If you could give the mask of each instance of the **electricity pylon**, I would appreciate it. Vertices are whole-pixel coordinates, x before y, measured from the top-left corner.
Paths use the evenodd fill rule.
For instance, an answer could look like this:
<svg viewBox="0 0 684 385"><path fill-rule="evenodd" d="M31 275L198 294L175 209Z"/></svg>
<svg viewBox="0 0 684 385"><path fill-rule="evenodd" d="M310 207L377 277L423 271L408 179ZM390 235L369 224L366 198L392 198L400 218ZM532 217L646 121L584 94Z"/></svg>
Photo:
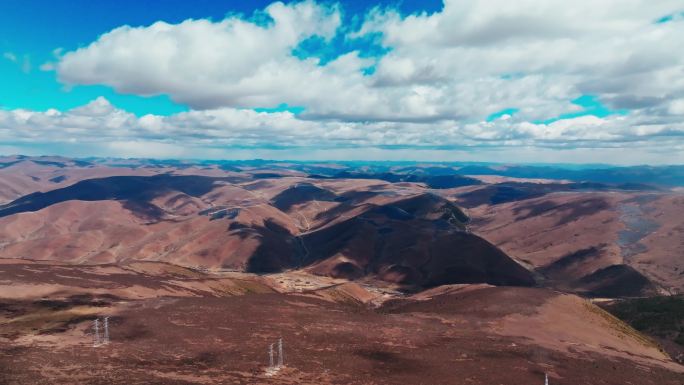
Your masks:
<svg viewBox="0 0 684 385"><path fill-rule="evenodd" d="M269 347L269 369L272 369L274 366L274 344L270 344Z"/></svg>
<svg viewBox="0 0 684 385"><path fill-rule="evenodd" d="M278 367L282 367L283 365L283 349L282 338L280 338L278 342Z"/></svg>
<svg viewBox="0 0 684 385"><path fill-rule="evenodd" d="M109 335L108 318L110 317L105 317L104 320L104 339L103 343L106 344L110 343L109 342Z"/></svg>
<svg viewBox="0 0 684 385"><path fill-rule="evenodd" d="M101 342L100 339L99 323L99 319L96 319L94 322L94 342L93 346L99 346Z"/></svg>

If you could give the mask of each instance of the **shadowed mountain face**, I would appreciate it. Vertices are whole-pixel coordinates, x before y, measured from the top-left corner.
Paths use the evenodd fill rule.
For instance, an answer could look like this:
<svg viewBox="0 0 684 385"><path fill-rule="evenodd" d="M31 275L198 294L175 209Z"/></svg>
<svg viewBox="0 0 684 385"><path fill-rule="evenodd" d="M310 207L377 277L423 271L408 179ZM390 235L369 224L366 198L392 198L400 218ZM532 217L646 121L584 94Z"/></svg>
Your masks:
<svg viewBox="0 0 684 385"><path fill-rule="evenodd" d="M357 278L371 273L392 282L430 286L459 282L482 282L507 285L530 285L534 283L530 273L488 242L464 230L467 217L456 207L444 199L431 194L425 194L380 206L370 207L363 214L307 234L302 239L308 250L306 261L314 262L313 271L349 278Z"/></svg>
<svg viewBox="0 0 684 385"><path fill-rule="evenodd" d="M622 297L634 297L654 295L657 294L657 289L647 278L630 266L622 265L614 265L599 270L578 280L574 285L577 289L595 297L607 297L611 298Z"/></svg>
<svg viewBox="0 0 684 385"><path fill-rule="evenodd" d="M480 282L502 285L533 285L534 281L530 273L488 242L464 230L468 219L462 211L443 198L432 194L422 194L380 205L366 205L361 213L342 221L312 229L297 237L281 228L277 229L262 227L254 230L274 244L262 244L250 261L249 270L255 272L268 272L288 267L305 267L314 273L349 279L357 279L370 276L404 285L426 287L452 283L475 283ZM300 197L302 202L313 193L318 197L332 198L325 190L304 187ZM290 198L296 188L291 188L276 196ZM296 263L285 267L282 261L292 261ZM340 206L349 205L348 201Z"/></svg>
<svg viewBox="0 0 684 385"><path fill-rule="evenodd" d="M129 202L129 206L134 212L138 209L149 210L146 203L157 197L170 191L177 191L195 197L205 194L211 191L220 179L198 176L155 175L147 177L131 176L121 176L97 179L91 179L79 182L68 187L54 190L43 193L39 192L30 194L16 200L6 205L0 206L0 217L25 212L37 211L52 205L71 200L90 201L116 200Z"/></svg>
<svg viewBox="0 0 684 385"><path fill-rule="evenodd" d="M274 206L283 211L287 211L294 205L303 203L314 200L319 201L333 201L336 197L336 195L330 191L318 187L309 183L298 183L293 186L281 192L270 200Z"/></svg>
<svg viewBox="0 0 684 385"><path fill-rule="evenodd" d="M459 203L465 207L476 207L484 204L495 205L504 203L520 201L544 196L550 194L560 192L582 192L637 191L653 191L658 190L653 187L645 185L630 184L628 185L610 185L599 183L591 183L587 182L577 183L547 183L543 184L524 182L506 182L488 185L478 189L459 194L458 199ZM538 209L544 209L543 206Z"/></svg>
<svg viewBox="0 0 684 385"><path fill-rule="evenodd" d="M272 273L299 266L300 260L300 256L303 252L301 245L298 240L288 230L274 221L266 220L263 226L242 229L243 234L253 233L260 241L259 245L249 258L246 271L256 273Z"/></svg>
<svg viewBox="0 0 684 385"><path fill-rule="evenodd" d="M414 284L425 287L451 283L467 283L482 282L499 285L533 285L534 281L530 273L488 242L474 235L449 229L446 223L432 224L422 218L402 220L375 210L363 216L354 218L319 231L308 234L302 239L309 251L306 261L315 263L311 271L351 279L359 278L369 274L376 275L385 280L402 284Z"/></svg>
<svg viewBox="0 0 684 385"><path fill-rule="evenodd" d="M332 178L359 179L375 179L382 180L393 183L402 182L423 183L429 187L435 189L443 189L483 184L482 182L473 178L453 173L445 174L438 172L435 176L428 173L409 174L388 172L378 173L367 173L343 171L332 176Z"/></svg>

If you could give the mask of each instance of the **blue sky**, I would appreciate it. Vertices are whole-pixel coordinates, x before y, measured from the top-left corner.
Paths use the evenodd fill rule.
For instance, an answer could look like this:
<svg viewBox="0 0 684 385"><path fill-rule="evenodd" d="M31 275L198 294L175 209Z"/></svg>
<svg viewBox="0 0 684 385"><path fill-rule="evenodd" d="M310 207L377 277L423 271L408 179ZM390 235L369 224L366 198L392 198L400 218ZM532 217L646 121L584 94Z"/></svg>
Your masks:
<svg viewBox="0 0 684 385"><path fill-rule="evenodd" d="M17 62L0 59L0 108L9 109L23 108L37 110L52 108L66 110L85 104L101 95L119 107L139 115L151 113L165 115L188 110L187 106L172 101L165 95L146 97L118 93L105 86L84 86L66 87L58 82L54 72L41 71L39 65L54 60L54 50L70 51L87 45L102 34L122 25L146 26L158 21L178 23L188 19L203 19L220 20L230 14L239 14L251 17L272 2L261 0L191 0L128 0L106 1L78 0L4 0L0 6L0 53L10 53L17 57ZM441 1L427 0L390 0L371 2L357 0L343 2L346 24L351 25L358 22L365 12L376 6L396 8L405 14L439 11L443 6ZM316 44L317 39L310 39L296 50L300 57L319 56L324 58L337 57L340 53L363 46L363 43L354 45L344 43L343 39L339 38L332 44Z"/></svg>
<svg viewBox="0 0 684 385"><path fill-rule="evenodd" d="M684 163L684 16L684 7L678 0L635 0L633 7L621 7L619 0L592 1L526 0L516 4L503 0L415 0L351 1L307 0L279 3L269 1L161 0L88 1L84 0L4 0L0 5L0 153L121 156L307 159L444 160L633 163Z"/></svg>

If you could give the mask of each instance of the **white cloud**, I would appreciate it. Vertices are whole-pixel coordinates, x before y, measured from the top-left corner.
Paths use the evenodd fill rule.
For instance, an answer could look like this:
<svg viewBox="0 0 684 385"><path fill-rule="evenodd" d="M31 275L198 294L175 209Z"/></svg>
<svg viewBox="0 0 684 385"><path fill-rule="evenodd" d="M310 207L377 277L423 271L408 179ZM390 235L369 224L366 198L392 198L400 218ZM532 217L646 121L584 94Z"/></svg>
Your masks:
<svg viewBox="0 0 684 385"><path fill-rule="evenodd" d="M55 63L51 62L46 62L42 64L41 64L39 68L41 71L45 71L46 72L55 70Z"/></svg>
<svg viewBox="0 0 684 385"><path fill-rule="evenodd" d="M669 106L669 112L674 115L684 115L684 98L680 99L678 99L671 102Z"/></svg>
<svg viewBox="0 0 684 385"><path fill-rule="evenodd" d="M122 92L146 95L168 93L174 100L199 108L212 108L222 106L276 106L286 101L295 106L315 97L303 85L316 80L325 81L330 76L323 67L318 67L315 60L302 61L290 55L291 50L301 41L312 36L332 37L340 24L340 14L336 9L319 6L312 2L305 2L294 5L272 4L264 11L274 22L265 26L233 16L217 23L206 20L188 20L176 25L158 22L148 27L133 28L124 26L105 34L89 46L63 55L57 66L59 78L68 84L107 84ZM344 67L355 59L339 60L329 67Z"/></svg>
<svg viewBox="0 0 684 385"><path fill-rule="evenodd" d="M31 60L29 55L24 55L21 60L15 53L11 52L4 52L2 56L5 59L18 65L21 71L27 74L31 72L32 67Z"/></svg>
<svg viewBox="0 0 684 385"><path fill-rule="evenodd" d="M12 62L15 62L15 64L18 60L17 56L14 53L10 52L4 52L3 54L3 58Z"/></svg>
<svg viewBox="0 0 684 385"><path fill-rule="evenodd" d="M185 158L190 154L185 147L179 144L174 144L135 140L127 141L115 141L104 144L106 153L113 154L118 157L131 158Z"/></svg>
<svg viewBox="0 0 684 385"><path fill-rule="evenodd" d="M339 10L309 1L293 5L273 4L264 10L275 22L265 26L235 17L218 22L192 19L176 25L161 23L139 28L121 27L107 33L87 47L64 54L56 67L61 80L70 84L108 84L122 92L144 95L169 94L172 99L198 109L275 106L283 103L305 107L308 119L400 121L478 120L504 108L517 107L521 116L529 120L544 120L578 108L568 101L583 94L594 94L615 108L663 105L673 98L684 97L684 36L682 22L655 23L659 18L679 10L682 1L614 0L596 1L528 0L513 2L504 0L470 1L447 0L441 13L403 17L392 10L376 10L367 16L361 29L348 35L353 38L381 31L383 44L392 50L378 61L375 74L364 77L363 70L373 62L361 59L355 51L321 66L316 59L298 60L290 52L300 42L315 34L330 38L340 25Z"/></svg>
<svg viewBox="0 0 684 385"><path fill-rule="evenodd" d="M519 94L507 98L509 91L499 88L481 89L481 96L469 103L472 112L480 112L481 105L488 106L502 103L521 108L523 113L538 111L551 117L539 100L561 108L558 104L583 94L595 94L608 103L619 97L663 100L684 93L684 52L676 47L684 46L684 26L680 23L656 24L655 20L681 7L679 1L571 1L466 1L446 0L443 12L402 18L394 12L376 11L359 33L382 32L384 45L394 48L379 64L375 77L379 83L397 86L421 84L453 84L457 87L502 77L510 79L505 86L518 90ZM528 76L541 78L537 87L521 83Z"/></svg>
<svg viewBox="0 0 684 385"><path fill-rule="evenodd" d="M640 163L637 154L658 151L662 162L672 162L684 136L684 127L675 123L653 124L648 116L614 116L603 118L587 116L561 120L548 124L535 124L512 117L486 122L462 123L456 120L444 120L436 123L406 122L353 122L304 120L289 112L267 113L244 109L225 108L184 112L169 116L148 115L139 117L114 107L105 98L99 98L86 105L64 112L53 110L42 112L23 110L0 111L0 143L19 148L41 145L46 148L74 148L86 155L102 155L148 157L236 157L249 152L253 157L268 154L300 158L342 154L358 159L380 154L393 158L412 155L430 159L439 154L452 158L457 154L467 154L462 157L485 159L498 151L497 159L515 161L500 156L518 157L535 152L546 153L552 150L568 150L588 151L599 148L615 150L629 146L629 161ZM618 162L613 150L602 162ZM387 155L394 151L397 155Z"/></svg>
<svg viewBox="0 0 684 385"><path fill-rule="evenodd" d="M103 35L89 45L71 52L55 51L55 68L59 79L68 85L106 84L120 92L141 95L166 94L194 110L169 116L146 115L140 118L118 109L102 98L67 112L0 111L0 142L14 146L40 140L46 143L75 143L107 153L143 154L147 151L162 156L239 157L243 154L288 156L417 157L424 159L459 156L473 160L485 160L497 151L521 161L537 153L541 162L556 151L566 161L603 161L665 162L682 161L684 130L684 20L677 18L663 24L655 21L682 10L681 0L576 0L467 1L446 0L442 12L404 17L391 9L376 9L366 16L357 32L341 25L341 9L309 1L293 4L274 3L263 11L270 23L230 16L223 21L188 20L176 25L158 22L146 27L119 27ZM301 42L315 35L328 40L341 33L352 39L377 33L389 52L380 58L365 58L358 52L348 52L323 65L317 58L299 59L291 53ZM589 93L611 108L629 110L627 114L576 117L547 124L537 123L584 109L570 101ZM250 109L282 105L305 107L304 113L258 113ZM512 107L517 111L487 123L487 116ZM375 70L370 76L364 73L371 65ZM51 71L51 61L40 68Z"/></svg>

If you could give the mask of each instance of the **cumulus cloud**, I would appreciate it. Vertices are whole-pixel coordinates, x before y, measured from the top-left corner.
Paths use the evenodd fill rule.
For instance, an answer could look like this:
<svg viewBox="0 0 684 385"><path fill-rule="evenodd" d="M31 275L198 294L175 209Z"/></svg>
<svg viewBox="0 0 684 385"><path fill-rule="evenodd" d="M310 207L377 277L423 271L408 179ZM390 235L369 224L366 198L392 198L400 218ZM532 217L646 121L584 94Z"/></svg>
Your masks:
<svg viewBox="0 0 684 385"><path fill-rule="evenodd" d="M480 89L482 95L471 104L472 111L477 113L479 109L505 104L521 108L523 113L545 111L546 106L540 104L540 99L559 108L563 102L583 94L596 94L603 101L617 108L622 108L618 101L629 99L662 103L684 92L684 53L675 47L684 45L683 23L655 23L657 19L682 6L676 1L572 1L464 1L446 0L443 12L437 14L402 17L393 11L376 11L366 22L359 33L381 32L385 46L394 48L380 63L375 75L378 83L399 86L421 84L471 84L482 79L505 78L504 88ZM542 79L542 84L524 84L526 78L531 76ZM507 88L518 90L520 94L510 94Z"/></svg>
<svg viewBox="0 0 684 385"><path fill-rule="evenodd" d="M252 154L262 153L266 150L279 150L283 154L310 154L312 149L343 152L357 159L370 156L369 148L387 151L401 150L404 155L423 151L423 155L452 151L450 158L456 153L485 151L486 157L494 151L517 153L523 148L528 150L619 148L628 146L637 151L674 149L681 145L684 129L678 124L653 124L646 115L612 116L602 118L587 116L559 120L549 124L532 123L507 115L491 121L464 123L454 120L445 120L431 124L416 122L346 122L329 120L320 122L302 119L290 112L265 113L247 109L223 108L208 110L183 112L168 116L150 115L139 117L117 108L103 98L99 98L86 105L64 112L53 110L42 112L23 110L0 111L0 142L20 146L51 143L60 146L79 146L90 149L89 155L111 154L121 156L152 157L206 157L212 155L219 157L235 157L235 151L253 150Z"/></svg>
<svg viewBox="0 0 684 385"><path fill-rule="evenodd" d="M404 17L392 9L377 9L367 15L360 29L347 34L350 39L380 33L382 44L391 50L375 63L352 51L322 66L316 59L300 60L292 55L293 47L316 34L328 39L340 32L340 10L308 1L292 5L274 4L263 10L273 21L265 25L233 16L219 22L192 19L176 25L157 23L147 27L114 29L88 46L63 55L56 68L61 80L70 84L107 84L122 92L144 95L167 94L174 100L197 109L276 106L282 103L305 107L308 119L334 119L346 121L426 121L479 119L500 110L516 106L528 120L550 118L576 109L569 101L583 94L594 94L612 108L664 105L684 95L684 24L677 19L662 24L658 20L679 10L681 1L616 0L596 1L528 0L513 3L505 0L471 1L446 0L442 12ZM370 65L376 65L373 75L363 75Z"/></svg>
<svg viewBox="0 0 684 385"><path fill-rule="evenodd" d="M253 106L273 106L285 102L296 105L312 98L311 92L302 85L317 78L327 79L326 68L318 67L315 60L301 61L289 54L300 41L313 36L331 38L340 24L340 14L337 9L324 7L308 1L294 5L272 4L263 11L273 21L265 24L233 16L219 22L204 20L190 20L174 25L160 21L148 27L133 28L126 26L114 29L86 47L63 55L57 65L58 78L69 84L107 84L122 92L144 95L169 94L174 100L202 109L224 106L248 107ZM353 65L353 57L336 61L329 66L344 71L345 66Z"/></svg>
<svg viewBox="0 0 684 385"><path fill-rule="evenodd" d="M274 151L293 151L377 155L397 150L408 157L417 151L428 157L463 155L477 148L485 157L493 151L506 151L521 160L528 154L555 151L599 151L580 159L613 161L618 148L630 146L630 156L674 161L668 154L681 152L684 135L684 19L673 16L681 13L681 0L607 0L603 1L523 0L445 1L442 12L404 16L391 8L378 8L363 17L356 31L342 24L342 9L309 0L293 4L273 3L252 20L232 15L221 21L189 20L176 24L160 22L144 27L118 27L78 50L55 53L55 63L43 67L56 70L59 80L68 85L106 84L120 92L145 96L164 94L194 110L169 116L146 115L140 118L116 108L102 98L68 112L0 111L0 141L25 142L39 138L48 141L72 141L133 154L155 147L157 154L223 154L228 148L234 154L251 149L255 157ZM344 52L330 61L298 57L292 53L302 42L315 36L332 45L332 39L373 38L387 49L375 58L358 51ZM596 117L572 100L591 94L604 111ZM305 108L302 113L253 111L260 107L275 107L283 104Z"/></svg>

